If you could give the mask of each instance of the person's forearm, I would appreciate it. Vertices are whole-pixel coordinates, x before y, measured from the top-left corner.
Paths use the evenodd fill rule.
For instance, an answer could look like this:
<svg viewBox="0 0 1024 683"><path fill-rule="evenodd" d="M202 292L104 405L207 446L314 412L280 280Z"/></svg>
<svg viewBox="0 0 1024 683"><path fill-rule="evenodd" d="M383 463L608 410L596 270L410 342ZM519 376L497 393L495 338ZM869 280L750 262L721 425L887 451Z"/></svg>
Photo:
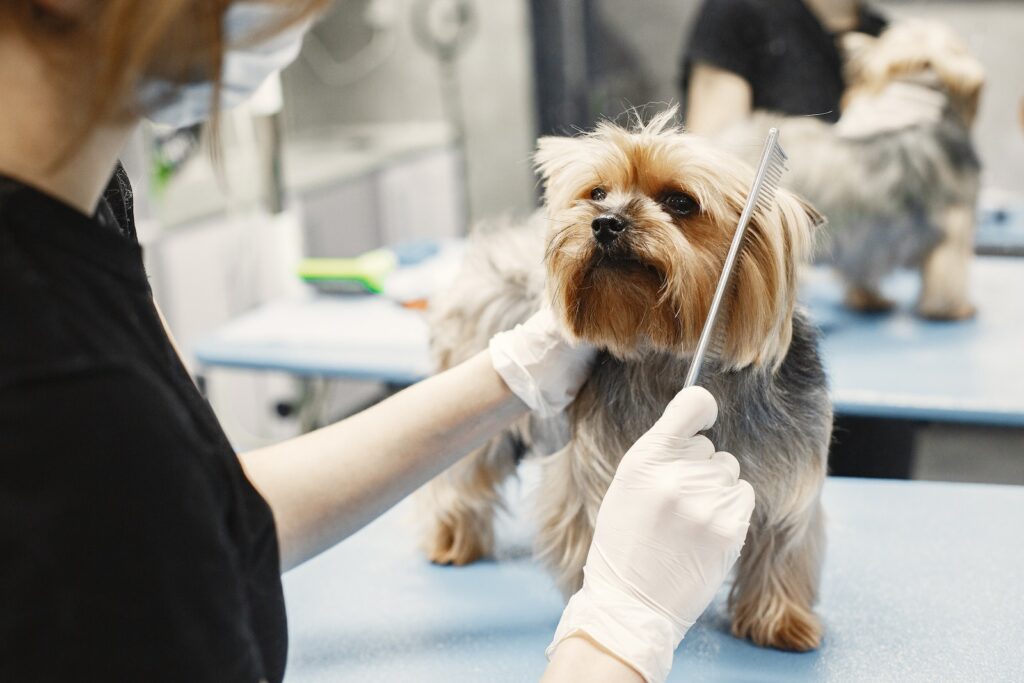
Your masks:
<svg viewBox="0 0 1024 683"><path fill-rule="evenodd" d="M738 75L723 69L699 62L694 66L687 95L687 106L685 118L685 125L690 132L708 136L714 136L748 117L751 113L753 96L751 87L748 82Z"/></svg>
<svg viewBox="0 0 1024 683"><path fill-rule="evenodd" d="M586 681L596 683L643 683L643 679L638 672L611 654L584 635L579 635L565 639L552 654L550 662L540 683L567 683L579 681Z"/></svg>
<svg viewBox="0 0 1024 683"><path fill-rule="evenodd" d="M484 351L468 361L413 386L364 411L338 423L282 443L240 456L247 476L270 504L276 521L282 553L282 570L287 570L346 538L525 413L527 407L513 395L493 368L488 354Z"/></svg>

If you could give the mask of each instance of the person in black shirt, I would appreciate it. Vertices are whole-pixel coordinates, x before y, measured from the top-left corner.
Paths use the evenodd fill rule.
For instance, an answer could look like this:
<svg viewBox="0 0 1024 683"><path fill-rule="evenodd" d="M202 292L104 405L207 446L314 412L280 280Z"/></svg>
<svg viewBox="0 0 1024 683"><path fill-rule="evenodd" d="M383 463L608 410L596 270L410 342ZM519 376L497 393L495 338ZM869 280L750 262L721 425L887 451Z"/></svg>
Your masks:
<svg viewBox="0 0 1024 683"><path fill-rule="evenodd" d="M837 39L843 32L854 31L877 36L886 26L885 19L859 0L705 0L692 29L682 68L682 86L686 102L686 125L693 133L714 134L743 119L753 110L766 110L793 116L813 115L831 123L838 120L844 79Z"/></svg>
<svg viewBox="0 0 1024 683"><path fill-rule="evenodd" d="M219 94L214 86L232 19L259 36L278 35L327 3L322 0L266 3L195 0L11 0L0 5L0 332L0 651L0 681L278 682L284 677L288 632L279 573L339 542L531 409L553 414L565 408L588 375L594 349L568 343L546 311L492 340L490 349L342 422L269 448L237 456L182 364L152 298L133 224L131 184L116 157L143 110L179 121L213 108L213 97L247 91L234 80ZM546 680L635 681L670 662L684 622L702 611L736 559L754 503L754 493L738 475L736 460L695 434L713 424L718 408L708 392L694 387L680 393L651 431L628 453L604 503L630 511L611 531L598 522L594 541L603 551L605 578L584 586L553 653ZM265 64L271 54L295 54L293 43L265 44L246 34L233 49L259 50L252 64ZM700 486L703 511L678 493L690 477ZM677 581L656 580L662 566L695 567ZM621 642L609 641L594 630L611 622ZM630 637L635 632L659 633L651 642ZM643 532L645 547L636 551L629 540ZM237 68L223 72L234 79L252 72ZM631 558L618 567L606 558Z"/></svg>

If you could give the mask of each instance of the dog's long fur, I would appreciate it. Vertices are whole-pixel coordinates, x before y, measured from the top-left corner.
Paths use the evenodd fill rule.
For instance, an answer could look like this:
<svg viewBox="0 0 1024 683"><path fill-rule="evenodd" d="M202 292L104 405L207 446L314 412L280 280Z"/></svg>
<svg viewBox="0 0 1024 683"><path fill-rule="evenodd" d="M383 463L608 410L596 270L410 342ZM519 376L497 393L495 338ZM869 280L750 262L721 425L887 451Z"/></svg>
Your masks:
<svg viewBox="0 0 1024 683"><path fill-rule="evenodd" d="M545 184L546 209L525 225L475 235L461 275L452 289L433 303L433 346L441 367L449 367L486 347L489 337L526 319L546 298L571 334L602 349L589 379L566 414L553 420L525 419L431 483L424 492L433 514L426 540L428 556L438 563L465 564L491 552L493 512L500 503L498 484L514 472L518 458L528 449L544 455L537 552L567 596L578 588L599 505L623 453L652 424L680 388L753 173L748 165L674 126L672 110L628 130L604 122L592 133L574 138L544 138L536 159ZM780 191L770 214L756 214L728 307L732 310L724 353L705 367L706 385L720 402L719 419L709 436L719 448L735 453L758 496L754 517L730 596L734 633L763 645L803 651L818 646L822 627L812 611L825 543L819 493L825 475L832 414L813 329L795 305L797 269L808 256L819 215L789 192ZM610 213L623 216L630 226L616 242L600 247L591 226L594 217ZM685 215L670 212L665 195L683 192L700 207Z"/></svg>
<svg viewBox="0 0 1024 683"><path fill-rule="evenodd" d="M845 42L848 88L844 96L844 112L836 127L808 117L788 117L762 112L722 136L721 142L737 151L754 150L767 127L780 127L783 144L790 158L785 184L808 199L829 218L828 252L847 286L847 305L862 310L882 310L892 305L880 295L880 281L901 266L921 269L922 287L917 309L922 316L941 319L968 318L975 310L968 297L968 268L973 255L974 216L979 188L980 164L971 141L969 127L975 117L985 72L948 27L935 22L916 20L896 23L878 38L852 33ZM843 130L857 127L858 117L873 116L873 99L895 85L946 102L939 120L925 118L867 135L846 135Z"/></svg>

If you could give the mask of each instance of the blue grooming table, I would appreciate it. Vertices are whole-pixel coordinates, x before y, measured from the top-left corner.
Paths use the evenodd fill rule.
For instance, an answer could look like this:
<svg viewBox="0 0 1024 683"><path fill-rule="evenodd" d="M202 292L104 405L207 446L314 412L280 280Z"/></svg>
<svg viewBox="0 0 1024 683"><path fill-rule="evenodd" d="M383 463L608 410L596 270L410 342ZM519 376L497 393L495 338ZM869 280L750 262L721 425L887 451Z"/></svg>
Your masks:
<svg viewBox="0 0 1024 683"><path fill-rule="evenodd" d="M836 410L841 414L1024 427L1024 260L1006 257L978 257L972 271L972 293L980 312L974 320L956 323L922 321L911 314L919 278L911 273L897 274L887 284L886 292L899 302L899 309L887 315L862 316L842 309L840 288L827 269L812 270L801 296L824 332L823 348ZM421 312L404 309L381 297L313 297L273 303L236 318L194 347L195 355L202 365L281 371L304 375L377 380L397 384L409 384L431 373L427 326Z"/></svg>
<svg viewBox="0 0 1024 683"><path fill-rule="evenodd" d="M730 637L723 608L726 589L691 631L677 653L671 681L771 682L818 681L861 682L1024 681L1024 585L1019 574L1024 562L1024 487L842 479L829 479L825 489L829 539L819 610L827 631L822 648L814 653L796 654L763 649ZM562 601L545 572L528 558L529 526L518 518L499 527L499 553L512 558L457 568L431 566L417 549L415 504L407 501L343 544L284 576L291 642L287 679L288 683L403 682L417 683L477 681L519 683L539 680L545 664L543 655L561 611Z"/></svg>
<svg viewBox="0 0 1024 683"><path fill-rule="evenodd" d="M194 355L203 366L280 371L302 376L317 376L411 384L431 374L432 366L429 351L429 329L422 311L404 308L386 298L372 295L312 295L306 298L274 302L239 316L196 345Z"/></svg>

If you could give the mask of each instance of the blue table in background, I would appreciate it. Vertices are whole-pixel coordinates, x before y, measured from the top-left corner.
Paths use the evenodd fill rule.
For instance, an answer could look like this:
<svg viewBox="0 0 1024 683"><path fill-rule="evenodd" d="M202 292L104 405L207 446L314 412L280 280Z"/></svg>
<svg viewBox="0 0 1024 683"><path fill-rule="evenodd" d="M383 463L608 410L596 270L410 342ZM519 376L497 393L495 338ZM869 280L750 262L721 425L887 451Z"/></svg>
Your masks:
<svg viewBox="0 0 1024 683"><path fill-rule="evenodd" d="M1024 427L1024 259L979 256L972 267L971 292L979 313L972 320L953 322L923 320L912 314L920 279L916 273L897 273L886 282L882 291L899 304L891 313L866 315L852 312L841 306L841 288L831 272L815 268L805 282L801 297L823 332L822 349L837 413L849 415Z"/></svg>
<svg viewBox="0 0 1024 683"><path fill-rule="evenodd" d="M896 311L883 315L862 316L842 309L838 284L826 269L812 269L801 296L824 333L822 350L831 381L833 399L837 413L857 416L957 422L1024 427L1024 258L978 257L972 269L972 294L980 312L974 320L954 323L923 321L911 313L919 278L911 273L896 274L885 289L900 303ZM197 345L194 354L203 366L285 371L299 375L369 379L396 384L411 383L431 373L427 326L420 312L404 309L383 297L315 297L274 303L240 316Z"/></svg>
<svg viewBox="0 0 1024 683"><path fill-rule="evenodd" d="M729 636L723 594L691 631L678 652L670 681L772 682L821 681L880 683L967 681L1024 681L1024 585L1019 572L1024 563L1024 487L868 480L830 479L825 488L829 540L819 610L827 630L821 650L800 655L759 648ZM407 501L343 544L284 576L291 638L288 683L458 683L462 682L519 683L538 680L544 667L543 653L560 614L563 602L544 571L528 558L529 528L520 518L499 526L500 554L513 558L459 568L431 566L417 549L414 506Z"/></svg>

